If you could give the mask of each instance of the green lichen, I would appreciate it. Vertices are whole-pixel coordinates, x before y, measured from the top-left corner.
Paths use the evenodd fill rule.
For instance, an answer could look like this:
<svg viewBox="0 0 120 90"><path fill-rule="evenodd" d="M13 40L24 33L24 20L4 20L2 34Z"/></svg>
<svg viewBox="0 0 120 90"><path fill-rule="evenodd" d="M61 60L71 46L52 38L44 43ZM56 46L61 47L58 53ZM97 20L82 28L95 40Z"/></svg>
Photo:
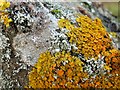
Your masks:
<svg viewBox="0 0 120 90"><path fill-rule="evenodd" d="M62 15L61 11L57 9L54 9L50 12L57 17L60 17Z"/></svg>

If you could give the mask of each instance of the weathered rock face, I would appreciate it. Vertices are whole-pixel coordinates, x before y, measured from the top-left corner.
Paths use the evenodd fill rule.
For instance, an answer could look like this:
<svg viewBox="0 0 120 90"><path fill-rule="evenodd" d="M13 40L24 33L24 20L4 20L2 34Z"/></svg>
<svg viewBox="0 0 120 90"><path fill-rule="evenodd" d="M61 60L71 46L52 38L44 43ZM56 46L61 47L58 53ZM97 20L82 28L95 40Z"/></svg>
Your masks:
<svg viewBox="0 0 120 90"><path fill-rule="evenodd" d="M97 3L87 2L89 3L71 3L67 2L61 3L60 2L56 3L57 2L50 3L42 2L44 3L39 2L41 3L32 2L34 3L21 3L15 2L17 3L13 3L13 5L11 8L15 7L14 8L12 12L13 18L18 31L19 32L13 40L13 46L16 52L17 51L21 56L21 60L26 62L27 63L31 64L29 65L34 65L38 57L40 52L44 52L45 51L50 47L50 43L48 42L50 38L50 33L54 30L52 29L56 30L58 28L56 24L58 20L62 17L64 18L68 18L74 22L75 22L75 14L79 13L80 12L82 14L87 15L92 18L94 18L97 16L98 16L103 19L105 24L110 30L112 29L109 24L110 23L111 25L111 23L114 18L108 11L105 11L101 4ZM57 13L52 11L54 11L54 10L58 10L61 11ZM116 24L114 26L116 25L116 29L118 28ZM94 6L94 7L92 6L93 4ZM89 9L88 7L89 5ZM55 15L52 15L53 14ZM30 62L31 61L33 62Z"/></svg>
<svg viewBox="0 0 120 90"><path fill-rule="evenodd" d="M37 61L39 57L40 53L44 52L49 49L51 49L52 44L53 45L58 45L53 49L58 50L65 45L68 47L65 47L71 49L71 45L66 42L62 44L63 43L59 42L58 38L61 37L63 38L65 36L63 34L59 33L59 29L57 23L60 18L68 18L73 22L75 22L75 17L78 13L81 14L86 15L92 18L99 17L103 20L104 24L107 28L108 31L119 31L119 27L118 22L116 22L114 17L107 11L98 3L86 2L87 3L81 2L77 2L72 3L66 2L67 3L59 2L53 2L49 3L45 2L19 2L15 1L17 2L11 2L11 6L9 10L11 10L11 16L9 16L13 19L14 23L13 22L10 28L10 31L2 32L4 31L1 27L0 32L0 69L1 67L0 76L1 74L0 81L1 85L3 88L8 87L8 88L13 87L22 87L22 89L27 82L27 78L25 79L26 78L29 71L34 65ZM61 43L61 47L59 47L58 42ZM116 48L120 48L119 44ZM113 30L113 27L116 27L115 30ZM113 23L115 24L113 26L112 22ZM4 26L2 25L0 25L0 26Z"/></svg>
<svg viewBox="0 0 120 90"><path fill-rule="evenodd" d="M50 45L49 45L50 31L48 28L48 27L50 23L50 21L48 15L48 10L44 7L38 3L39 4L35 3L19 3L15 8L13 11L13 13L16 12L13 19L15 19L15 23L17 26L18 31L23 33L18 33L13 39L13 46L16 52L20 55L21 59L20 61L22 61L28 64L29 65L34 65L37 60L39 56L40 52L43 52L47 50ZM22 12L22 13L18 11L21 10ZM28 9L24 9L27 7L28 7ZM23 23L28 22L25 24Z"/></svg>
<svg viewBox="0 0 120 90"><path fill-rule="evenodd" d="M34 65L37 60L40 53L46 51L50 46L50 39L51 33L55 31L58 27L56 24L58 20L62 17L64 18L68 18L73 22L75 22L75 14L79 13L87 15L92 18L94 18L97 16L98 16L103 19L104 24L112 31L113 27L111 27L112 20L115 18L107 11L105 11L103 7L100 7L101 5L97 3L90 3L92 2L84 3L84 2L79 4L74 2L75 3L68 3L70 2L62 3L58 2L57 4L56 2L50 3L44 3L46 2L40 3L36 3L36 2L34 3L17 3L15 7L13 4L14 9L13 9L12 13L15 14L13 19L15 20L15 23L17 27L17 29L20 33L17 34L16 37L13 38L13 46L15 50L20 56L22 61L28 64L33 65ZM114 23L115 24L113 25L117 27L113 29L118 29L117 24ZM52 12L55 10L59 10L61 12ZM26 21L28 25L24 24ZM94 7L92 6L93 4L94 6ZM90 6L89 7L89 8L86 7ZM28 7L28 9L25 8ZM27 15L24 14L28 13L27 14ZM58 32L54 33L57 34L57 33ZM22 12L19 12L20 11Z"/></svg>
<svg viewBox="0 0 120 90"><path fill-rule="evenodd" d="M6 60L7 63L10 59L11 51L10 47L10 43L8 43L9 39L10 38L6 37L1 31L3 30L0 26L0 88L4 87L6 82L8 82L8 80L5 80L4 77L3 75L2 77L3 73L3 64ZM7 65L8 67L10 66L8 65Z"/></svg>
<svg viewBox="0 0 120 90"><path fill-rule="evenodd" d="M49 40L50 32L46 30L43 30L45 31L39 33L39 32L35 34L34 33L28 34L29 33L23 34L19 34L15 37L13 42L13 46L16 52L20 55L21 59L20 61L22 61L29 65L34 65L36 62L38 58L40 53L46 51L50 45L48 41Z"/></svg>

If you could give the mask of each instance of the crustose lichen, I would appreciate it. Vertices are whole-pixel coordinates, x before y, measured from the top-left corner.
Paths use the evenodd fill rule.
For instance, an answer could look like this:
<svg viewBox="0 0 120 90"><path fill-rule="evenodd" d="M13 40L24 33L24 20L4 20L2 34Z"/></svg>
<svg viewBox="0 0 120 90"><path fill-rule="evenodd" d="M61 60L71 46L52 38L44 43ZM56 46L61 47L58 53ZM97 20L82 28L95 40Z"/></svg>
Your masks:
<svg viewBox="0 0 120 90"><path fill-rule="evenodd" d="M106 30L101 21L99 18L97 18L93 20L86 16L81 16L77 18L76 17L77 25L75 25L71 24L71 22L65 19L61 19L58 23L60 28L65 28L69 30L69 32L67 34L68 38L69 36L69 41L70 43L74 43L76 44L78 48L75 52L83 54L86 59L93 58L97 59L97 58L99 54L101 54L105 55L101 52L104 52L110 48L111 48L111 39L109 37L108 32L107 34Z"/></svg>

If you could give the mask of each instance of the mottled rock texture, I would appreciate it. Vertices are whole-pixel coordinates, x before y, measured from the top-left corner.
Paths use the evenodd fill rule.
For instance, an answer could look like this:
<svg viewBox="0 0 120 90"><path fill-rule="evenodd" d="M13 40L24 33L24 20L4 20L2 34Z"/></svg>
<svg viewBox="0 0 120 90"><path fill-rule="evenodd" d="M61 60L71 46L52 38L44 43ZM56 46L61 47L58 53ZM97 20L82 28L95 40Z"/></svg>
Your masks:
<svg viewBox="0 0 120 90"><path fill-rule="evenodd" d="M119 23L115 20L117 19L111 15L107 10L102 7L102 4L94 2L92 3L91 1L84 3L86 2L53 2L49 3L45 2L17 2L18 1L12 2L14 1L8 0L11 1L11 6L8 10L11 12L10 16L13 20L12 24L11 22L11 27L5 30L3 25L1 23L0 26L0 76L0 88L23 88L26 84L28 79L27 77L28 73L34 65L38 59L40 54L40 53L44 52L50 48L51 46L51 40L54 36L55 35L59 33L60 32L55 30L59 30L57 23L60 18L68 18L68 16L70 20L74 22L75 20L75 15L79 13L79 14L86 15L92 18L98 17L101 18L108 31L117 31L119 36L119 28L120 30ZM118 41L117 44L117 48L120 48L120 45ZM59 10L58 13L54 12L55 9ZM120 41L120 37L116 40Z"/></svg>

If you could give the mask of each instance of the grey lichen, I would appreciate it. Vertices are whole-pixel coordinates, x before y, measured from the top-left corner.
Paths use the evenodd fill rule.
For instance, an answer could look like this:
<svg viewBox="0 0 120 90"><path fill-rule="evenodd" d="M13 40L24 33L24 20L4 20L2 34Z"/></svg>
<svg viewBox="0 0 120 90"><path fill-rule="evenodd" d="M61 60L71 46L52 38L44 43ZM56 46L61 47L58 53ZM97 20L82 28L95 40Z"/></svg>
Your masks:
<svg viewBox="0 0 120 90"><path fill-rule="evenodd" d="M68 31L69 30L63 29L58 29L58 31L54 31L54 33L52 33L51 37L50 41L51 39L51 45L50 49L53 53L65 50L70 51L73 49L77 49L76 45L74 44L70 44L68 40L68 38L66 34Z"/></svg>
<svg viewBox="0 0 120 90"><path fill-rule="evenodd" d="M28 65L34 65L36 62L38 58L40 53L46 51L49 46L49 42L46 41L49 41L50 34L50 30L48 30L48 29L50 22L49 16L48 12L49 13L48 9L47 9L44 7L43 6L40 2L31 3L33 2L29 3L26 3L28 4L24 7L27 8L27 6L30 6L31 8L31 12L28 13L30 13L32 12L31 16L32 15L31 19L35 20L34 21L33 26L32 24L31 29L29 29L30 32L23 33L19 33L13 38L13 42L12 46L14 47L16 55L16 57L20 57L20 61L22 61ZM19 29L20 31L22 30L20 29Z"/></svg>
<svg viewBox="0 0 120 90"><path fill-rule="evenodd" d="M15 24L18 29L19 32L22 32L29 31L33 23L33 19L31 15L30 14L31 11L29 7L28 8L24 7L26 6L26 3L16 3L16 4L15 6L15 2L11 9L12 12L11 13L13 17L12 17Z"/></svg>
<svg viewBox="0 0 120 90"><path fill-rule="evenodd" d="M85 72L89 73L90 76L95 77L95 75L105 74L106 72L105 68L103 67L105 66L104 55L103 57L98 59L98 60L91 59L86 61L86 65L84 67Z"/></svg>
<svg viewBox="0 0 120 90"><path fill-rule="evenodd" d="M7 38L4 34L3 36L2 29L1 27L0 30L0 88L5 88L5 84L8 83L6 79L5 80L6 76L3 75L3 69L2 71L3 64L5 61L9 61L10 60L11 50L9 47L10 44L8 43L9 39L10 38Z"/></svg>
<svg viewBox="0 0 120 90"><path fill-rule="evenodd" d="M16 27L18 28L16 29L20 32L24 32L24 33L33 31L38 30L44 29L42 28L46 26L44 25L47 24L47 20L48 16L47 18L46 16L48 12L46 14L46 11L42 4L39 2L17 2L16 4L15 2L11 8L11 12L12 10L11 14Z"/></svg>
<svg viewBox="0 0 120 90"><path fill-rule="evenodd" d="M0 60L2 63L3 59L9 60L10 58L11 52L10 47L9 49L10 43L8 42L9 40L9 38L2 34L2 29L0 29Z"/></svg>
<svg viewBox="0 0 120 90"><path fill-rule="evenodd" d="M70 6L74 5L73 4L69 2L63 3L59 2L48 2L50 3L46 2L48 3L44 3L45 7L47 7L54 16L55 14L55 16L57 19L66 18L70 20L74 23L76 22L75 17L77 15L78 11L76 10L74 9L76 8L70 7ZM69 3L69 6L67 4Z"/></svg>
<svg viewBox="0 0 120 90"><path fill-rule="evenodd" d="M89 16L93 18L97 16L101 16L102 19L105 11L103 9L99 10L96 9L98 8L88 7L91 5L92 7L93 3L91 1L85 8L83 3L76 3L78 4L73 3L65 2L67 3L53 2L48 3L44 2L26 2L30 0L26 0L25 2L19 2L16 0L13 2L10 0L13 4L11 6L10 10L12 11L11 16L14 22L15 29L16 31L16 27L18 32L16 34L12 39L11 46L8 42L10 38L6 37L3 33L4 32L0 32L0 62L4 68L0 71L0 83L0 88L4 88L6 87L11 88L15 87L19 88L24 87L25 83L27 82L26 77L27 79L26 75L28 75L28 70L30 70L30 67L34 65L37 61L40 53L41 53L49 49L54 53L55 52L64 51L62 50L70 51L73 49L77 49L76 45L74 44L70 44L68 40L68 38L66 34L68 30L59 28L57 23L59 19L64 18L69 20L73 23L76 23L75 16L76 18L77 13L84 14L89 14ZM80 55L82 56L77 56L84 62L86 62L86 65L84 67L85 72L87 72L93 77L95 77L96 73L98 75L107 71L103 68L105 64L104 57L100 57L96 62L93 58L87 61L82 58L84 56ZM86 9L85 13L80 12L78 6L82 6ZM64 66L67 62L63 62ZM109 14L108 12L105 16ZM12 49L12 54L11 51L11 47ZM99 13L99 12L103 12L103 13ZM56 75L55 78L57 78ZM39 1L41 0L36 0Z"/></svg>
<svg viewBox="0 0 120 90"><path fill-rule="evenodd" d="M8 42L9 38L8 38L0 32L0 50L4 49L9 46Z"/></svg>

